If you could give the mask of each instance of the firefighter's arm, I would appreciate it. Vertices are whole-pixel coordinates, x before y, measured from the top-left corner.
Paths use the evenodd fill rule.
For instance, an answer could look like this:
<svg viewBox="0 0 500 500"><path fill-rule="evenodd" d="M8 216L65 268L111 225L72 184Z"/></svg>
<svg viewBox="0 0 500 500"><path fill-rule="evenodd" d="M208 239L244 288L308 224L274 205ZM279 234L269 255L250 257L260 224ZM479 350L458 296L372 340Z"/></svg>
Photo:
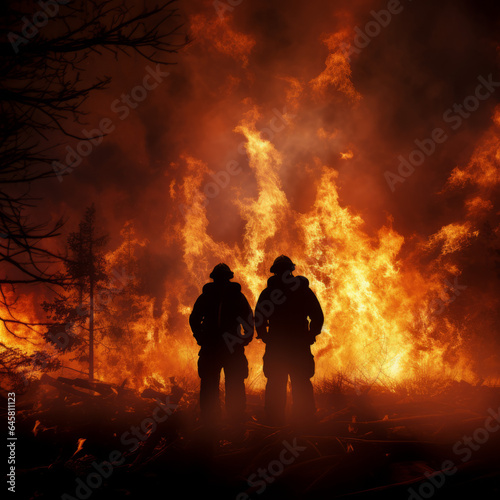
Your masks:
<svg viewBox="0 0 500 500"><path fill-rule="evenodd" d="M204 330L203 327L203 321L204 317L203 306L204 301L203 299L203 295L201 295L196 301L193 307L193 309L189 318L189 323L194 337L199 345L201 345Z"/></svg>
<svg viewBox="0 0 500 500"><path fill-rule="evenodd" d="M316 340L316 336L320 334L324 323L324 315L320 304L316 296L312 290L309 290L309 310L308 315L310 320L309 327L310 341L312 345Z"/></svg>
<svg viewBox="0 0 500 500"><path fill-rule="evenodd" d="M263 291L259 297L255 310L255 317L256 319L255 324L255 328L257 332L257 338L262 340L265 344L268 339L268 328L269 324L267 315L261 309L262 304L265 299L265 291Z"/></svg>
<svg viewBox="0 0 500 500"><path fill-rule="evenodd" d="M254 319L253 312L245 296L242 293L241 304L241 310L240 323L242 327L243 331L243 337L245 346L249 344L253 338L254 332Z"/></svg>

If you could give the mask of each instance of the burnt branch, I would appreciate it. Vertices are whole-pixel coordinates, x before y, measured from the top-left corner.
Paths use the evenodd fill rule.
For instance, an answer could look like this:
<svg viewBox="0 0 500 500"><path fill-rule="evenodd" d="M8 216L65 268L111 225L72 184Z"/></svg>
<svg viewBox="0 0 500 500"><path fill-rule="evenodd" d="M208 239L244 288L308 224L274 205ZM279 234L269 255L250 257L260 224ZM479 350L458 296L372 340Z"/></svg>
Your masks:
<svg viewBox="0 0 500 500"><path fill-rule="evenodd" d="M84 106L91 95L107 87L112 77L98 72L99 61L117 60L121 56L137 55L155 64L168 65L173 63L171 58L186 42L176 0L136 2L132 0L75 0L64 4L57 2L51 4L53 11L46 11L47 22L40 26L34 20L42 7L41 3L6 0L0 7L0 187L0 320L10 334L18 340L22 338L19 328L23 323L27 330L43 325L26 322L14 314L16 304L12 297L21 287L38 284L64 289L71 284L71 279L64 271L70 261L57 253L58 245L52 242L60 236L64 220L41 220L36 210L41 200L32 196L33 186L43 180L64 175L54 167L55 162L63 163L61 147L68 139L89 140L93 138L79 136L78 125L84 124L88 116Z"/></svg>

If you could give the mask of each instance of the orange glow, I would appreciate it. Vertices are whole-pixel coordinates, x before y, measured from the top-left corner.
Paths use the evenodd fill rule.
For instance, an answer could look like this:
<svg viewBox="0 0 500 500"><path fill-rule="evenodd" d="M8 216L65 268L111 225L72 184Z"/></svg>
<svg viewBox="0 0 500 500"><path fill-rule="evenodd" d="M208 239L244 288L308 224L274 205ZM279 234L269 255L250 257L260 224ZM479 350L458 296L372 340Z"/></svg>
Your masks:
<svg viewBox="0 0 500 500"><path fill-rule="evenodd" d="M467 222L462 224L453 223L443 227L436 233L432 235L427 246L434 247L441 244L441 254L444 255L457 251L464 247L471 239L478 236L479 231L475 230L472 230L470 223Z"/></svg>
<svg viewBox="0 0 500 500"><path fill-rule="evenodd" d="M329 35L323 39L323 43L327 46L330 52L325 63L326 67L323 72L310 82L315 93L323 93L331 86L336 90L343 93L355 102L360 100L361 96L355 89L351 79L351 69L345 47L350 41L353 35L347 30L343 30Z"/></svg>
<svg viewBox="0 0 500 500"><path fill-rule="evenodd" d="M469 216L473 217L489 211L493 208L493 203L489 200L485 200L478 196L466 201L466 206Z"/></svg>
<svg viewBox="0 0 500 500"><path fill-rule="evenodd" d="M340 153L340 155L341 159L346 160L352 159L354 156L353 152L349 150L350 151L348 151L344 153Z"/></svg>
<svg viewBox="0 0 500 500"><path fill-rule="evenodd" d="M500 125L500 106L496 108L493 120L494 123L481 142L476 148L468 165L463 169L456 167L452 172L448 181L449 185L453 187L462 187L469 183L484 188L488 188L500 184L500 171L498 167L500 160L500 139L499 135Z"/></svg>
<svg viewBox="0 0 500 500"><path fill-rule="evenodd" d="M248 65L248 57L256 42L250 36L237 32L230 27L227 20L229 17L222 19L218 17L207 18L202 14L191 16L191 32L195 41L211 46L217 51L233 58L241 63L244 68Z"/></svg>

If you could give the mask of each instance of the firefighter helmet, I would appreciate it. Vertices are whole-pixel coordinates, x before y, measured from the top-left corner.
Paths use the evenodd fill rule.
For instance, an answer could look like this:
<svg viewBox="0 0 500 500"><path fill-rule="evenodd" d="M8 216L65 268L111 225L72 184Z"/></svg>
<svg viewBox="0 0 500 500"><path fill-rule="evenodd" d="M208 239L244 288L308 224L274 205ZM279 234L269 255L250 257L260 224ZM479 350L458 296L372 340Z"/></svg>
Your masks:
<svg viewBox="0 0 500 500"><path fill-rule="evenodd" d="M226 279L231 280L234 276L234 274L229 267L224 263L218 263L214 268L210 275L210 278L214 280Z"/></svg>
<svg viewBox="0 0 500 500"><path fill-rule="evenodd" d="M281 273L285 271L289 271L291 272L295 269L295 265L290 258L284 255L281 255L275 259L270 269L270 272L276 274Z"/></svg>

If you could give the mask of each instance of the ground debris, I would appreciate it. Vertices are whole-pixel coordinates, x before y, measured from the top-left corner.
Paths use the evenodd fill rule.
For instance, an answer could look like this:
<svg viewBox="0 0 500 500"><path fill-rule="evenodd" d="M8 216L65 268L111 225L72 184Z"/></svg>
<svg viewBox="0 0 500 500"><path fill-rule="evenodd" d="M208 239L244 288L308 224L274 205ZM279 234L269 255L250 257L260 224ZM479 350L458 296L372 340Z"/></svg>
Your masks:
<svg viewBox="0 0 500 500"><path fill-rule="evenodd" d="M45 375L35 391L26 393L18 424L19 441L28 452L18 466L18 479L28 498L62 498L65 493L77 499L76 488L89 489L93 498L147 498L164 490L166 484L182 484L187 498L215 490L219 499L252 498L322 499L327 498L408 498L412 493L439 490L442 498L452 497L463 491L471 492L480 485L488 493L496 492L500 479L500 458L496 450L500 444L500 424L496 433L494 415L500 412L500 391L483 386L451 386L441 394L429 398L391 395L374 390L361 394L346 394L332 406L319 404L318 419L307 426L291 422L283 427L269 426L263 421L262 395L250 396L248 420L237 424L225 418L208 430L199 423L196 395L184 390L173 381L169 388L149 387L139 393L120 385L81 379L55 378Z"/></svg>

